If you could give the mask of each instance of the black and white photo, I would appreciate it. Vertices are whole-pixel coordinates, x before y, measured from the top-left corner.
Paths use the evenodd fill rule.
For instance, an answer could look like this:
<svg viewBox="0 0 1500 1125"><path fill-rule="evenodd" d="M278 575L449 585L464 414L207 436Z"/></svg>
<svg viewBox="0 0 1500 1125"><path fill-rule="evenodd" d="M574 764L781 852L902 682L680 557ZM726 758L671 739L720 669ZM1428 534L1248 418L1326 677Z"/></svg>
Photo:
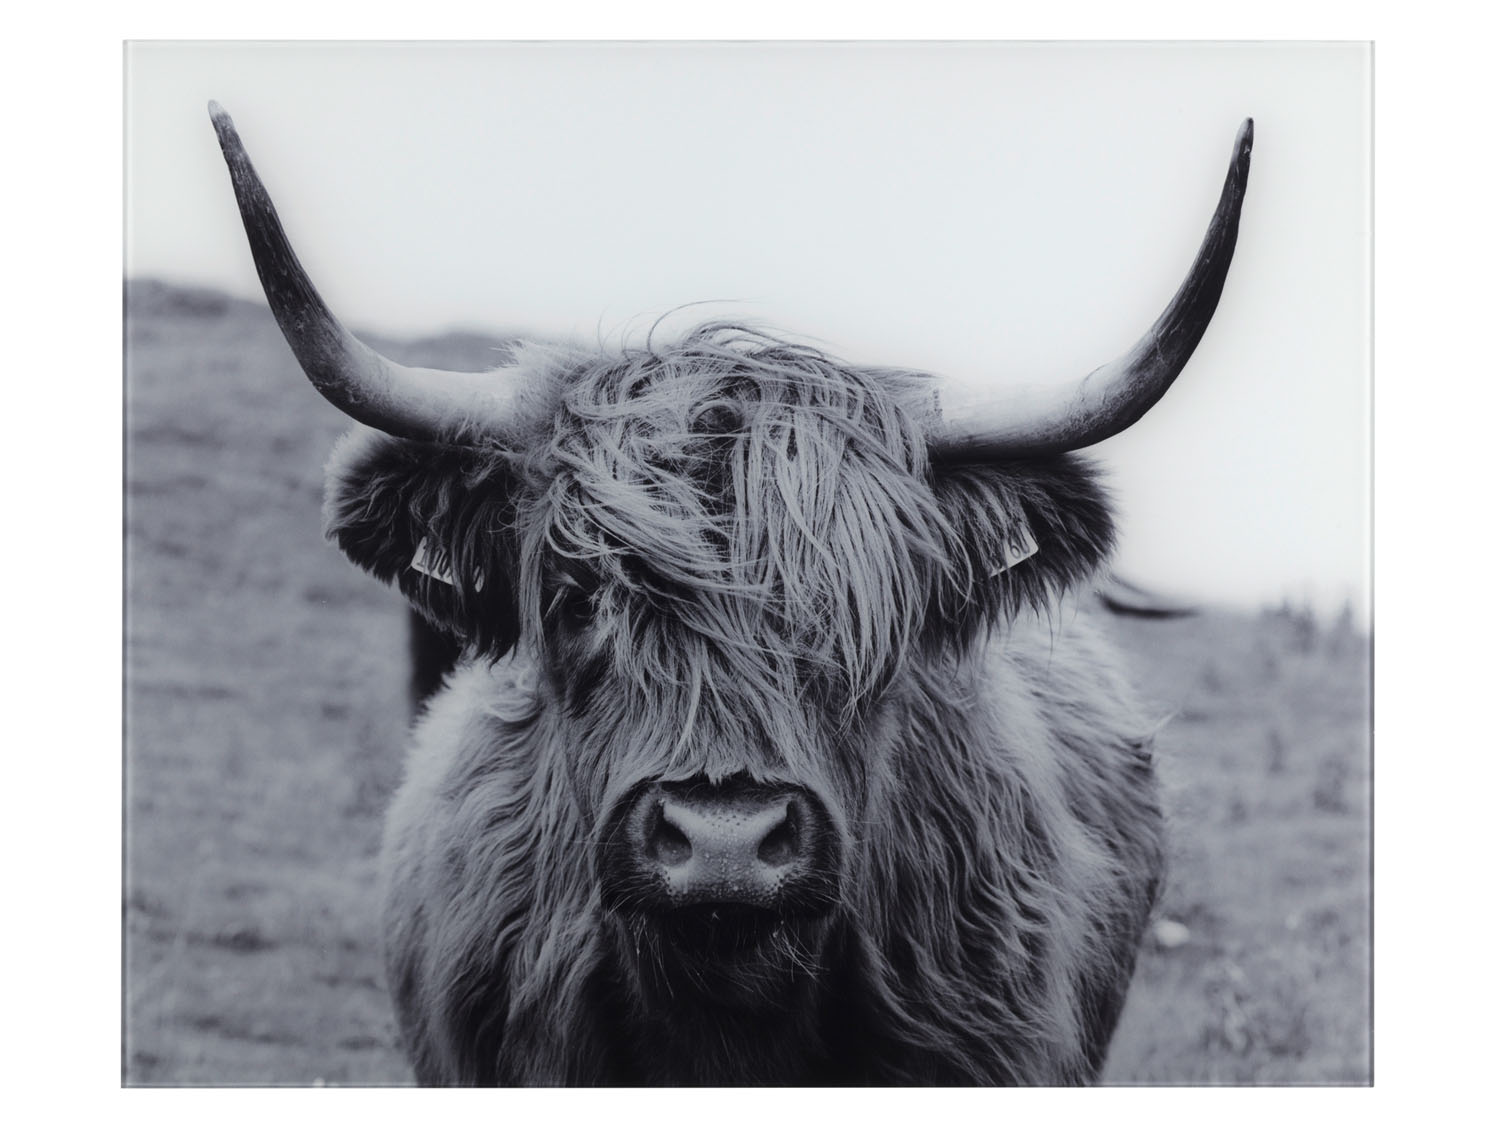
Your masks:
<svg viewBox="0 0 1500 1125"><path fill-rule="evenodd" d="M126 65L124 1084L130 1085L1358 1085L1370 1083L1369 45L1354 43L134 43Z"/></svg>

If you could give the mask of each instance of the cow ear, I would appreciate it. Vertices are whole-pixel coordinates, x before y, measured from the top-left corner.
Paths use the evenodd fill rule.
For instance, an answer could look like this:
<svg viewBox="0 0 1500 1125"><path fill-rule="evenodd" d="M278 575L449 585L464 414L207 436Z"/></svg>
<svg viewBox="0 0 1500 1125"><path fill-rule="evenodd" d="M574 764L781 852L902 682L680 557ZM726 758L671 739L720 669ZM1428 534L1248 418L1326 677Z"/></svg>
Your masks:
<svg viewBox="0 0 1500 1125"><path fill-rule="evenodd" d="M955 573L938 606L940 618L951 625L970 618L973 625L1011 619L1023 608L1041 609L1054 604L1059 596L1091 579L1114 547L1114 528L1110 501L1093 463L1073 454L1034 460L934 467L934 492L954 538Z"/></svg>
<svg viewBox="0 0 1500 1125"><path fill-rule="evenodd" d="M512 468L503 457L470 449L402 440L360 425L338 442L325 469L324 532L353 562L386 583L394 582L415 608L436 625L486 656L499 657L509 651L519 635L514 582L515 551L513 530L516 488Z"/></svg>

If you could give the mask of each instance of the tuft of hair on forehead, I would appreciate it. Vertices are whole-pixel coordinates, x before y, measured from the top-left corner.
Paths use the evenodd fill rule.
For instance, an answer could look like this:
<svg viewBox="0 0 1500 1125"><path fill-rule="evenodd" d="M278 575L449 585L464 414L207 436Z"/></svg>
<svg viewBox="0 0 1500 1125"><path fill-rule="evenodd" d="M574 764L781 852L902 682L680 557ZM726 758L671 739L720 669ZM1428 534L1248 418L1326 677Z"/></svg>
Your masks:
<svg viewBox="0 0 1500 1125"><path fill-rule="evenodd" d="M522 543L522 615L545 637L548 611L560 595L592 598L592 616L616 630L620 668L640 680L673 681L725 662L759 690L794 691L810 678L838 680L855 698L872 690L919 633L935 577L946 565L945 522L926 482L925 436L906 403L923 376L909 372L844 365L809 346L789 343L743 325L713 321L668 345L648 345L611 356L553 356L553 363L570 361L551 438L530 460L540 495Z"/></svg>

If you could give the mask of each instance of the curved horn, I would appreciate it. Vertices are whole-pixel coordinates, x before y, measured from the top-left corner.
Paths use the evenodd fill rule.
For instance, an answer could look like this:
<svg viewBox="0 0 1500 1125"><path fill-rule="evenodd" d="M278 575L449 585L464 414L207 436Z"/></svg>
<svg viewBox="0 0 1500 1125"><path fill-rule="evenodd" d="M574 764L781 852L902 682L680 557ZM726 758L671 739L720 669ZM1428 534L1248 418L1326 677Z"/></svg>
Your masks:
<svg viewBox="0 0 1500 1125"><path fill-rule="evenodd" d="M999 397L943 380L934 389L939 418L931 430L930 447L935 458L981 460L1035 456L1084 448L1115 435L1139 420L1162 396L1188 362L1215 312L1233 255L1248 176L1254 123L1248 118L1239 128L1227 177L1207 233L1187 277L1164 312L1131 350L1070 386L1031 389Z"/></svg>
<svg viewBox="0 0 1500 1125"><path fill-rule="evenodd" d="M405 367L382 356L355 338L329 310L293 252L271 200L250 161L229 115L214 101L208 107L227 164L254 261L270 307L297 360L316 389L344 414L393 435L413 439L471 443L503 434L514 415L519 384L503 375Z"/></svg>

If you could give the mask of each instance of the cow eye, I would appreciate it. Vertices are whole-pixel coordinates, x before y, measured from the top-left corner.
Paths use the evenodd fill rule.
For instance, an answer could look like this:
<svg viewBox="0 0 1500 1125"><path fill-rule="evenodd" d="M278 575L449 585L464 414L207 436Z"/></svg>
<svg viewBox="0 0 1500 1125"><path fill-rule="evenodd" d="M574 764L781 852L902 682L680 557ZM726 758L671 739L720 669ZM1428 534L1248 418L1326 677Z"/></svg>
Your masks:
<svg viewBox="0 0 1500 1125"><path fill-rule="evenodd" d="M563 596L559 606L559 615L565 624L577 628L581 628L589 624L593 615L593 606L592 597L574 589Z"/></svg>
<svg viewBox="0 0 1500 1125"><path fill-rule="evenodd" d="M594 604L594 591L591 586L570 575L559 579L549 602L546 617L548 621L567 629L577 630L588 626L593 618Z"/></svg>

